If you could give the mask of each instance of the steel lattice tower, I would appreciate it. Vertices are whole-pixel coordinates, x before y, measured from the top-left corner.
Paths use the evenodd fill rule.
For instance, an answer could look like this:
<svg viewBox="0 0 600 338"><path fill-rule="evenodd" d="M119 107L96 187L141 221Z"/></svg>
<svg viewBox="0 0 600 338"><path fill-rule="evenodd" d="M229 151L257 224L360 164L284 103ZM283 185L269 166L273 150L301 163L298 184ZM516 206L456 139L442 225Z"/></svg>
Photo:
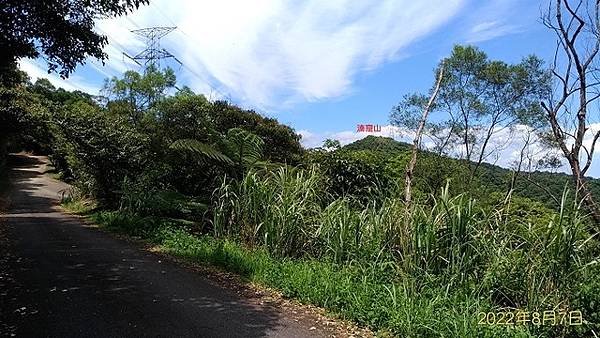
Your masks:
<svg viewBox="0 0 600 338"><path fill-rule="evenodd" d="M147 43L145 49L134 56L131 56L124 52L122 53L126 56L131 59L139 65L142 66L142 61L145 68L151 67L160 68L160 60L170 58L172 58L180 64L182 64L174 55L165 49L160 47L160 39L176 29L178 27L150 27L141 29L133 30L131 32L146 39Z"/></svg>

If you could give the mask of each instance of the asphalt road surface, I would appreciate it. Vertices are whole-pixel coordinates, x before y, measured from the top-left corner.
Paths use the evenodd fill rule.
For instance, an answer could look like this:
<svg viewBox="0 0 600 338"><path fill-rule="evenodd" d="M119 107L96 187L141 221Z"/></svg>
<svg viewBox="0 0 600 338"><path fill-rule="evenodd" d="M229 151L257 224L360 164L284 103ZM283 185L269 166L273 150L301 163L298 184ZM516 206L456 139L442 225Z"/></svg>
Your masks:
<svg viewBox="0 0 600 338"><path fill-rule="evenodd" d="M186 268L133 244L85 224L79 218L63 214L57 207L61 194L69 186L43 175L45 158L29 156L12 156L13 168L10 174L12 185L8 210L0 218L0 335L24 337L118 337L122 336L219 337L304 337L325 335L324 331L295 321L277 307L264 306L214 282L197 271Z"/></svg>

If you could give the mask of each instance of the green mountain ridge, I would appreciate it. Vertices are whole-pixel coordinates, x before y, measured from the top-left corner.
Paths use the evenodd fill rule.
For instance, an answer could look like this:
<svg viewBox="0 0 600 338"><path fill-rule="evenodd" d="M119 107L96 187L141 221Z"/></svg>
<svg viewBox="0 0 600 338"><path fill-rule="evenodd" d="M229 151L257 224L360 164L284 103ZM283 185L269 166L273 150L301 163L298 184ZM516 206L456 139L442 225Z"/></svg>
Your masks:
<svg viewBox="0 0 600 338"><path fill-rule="evenodd" d="M558 208L565 187L572 192L572 175L560 172L550 172L537 170L532 172L521 172L517 179L514 191L516 195L534 200L554 209ZM344 146L342 150L351 152L358 151L369 151L389 160L400 155L409 153L413 145L403 142L397 141L391 138L370 135L364 138ZM491 192L506 192L514 171L494 164L483 162L477 175L484 191ZM450 161L456 163L460 163L464 161L446 156L441 156L428 151L422 151L420 157L430 157L439 158L443 161ZM588 177L589 186L594 196L600 196L600 179Z"/></svg>

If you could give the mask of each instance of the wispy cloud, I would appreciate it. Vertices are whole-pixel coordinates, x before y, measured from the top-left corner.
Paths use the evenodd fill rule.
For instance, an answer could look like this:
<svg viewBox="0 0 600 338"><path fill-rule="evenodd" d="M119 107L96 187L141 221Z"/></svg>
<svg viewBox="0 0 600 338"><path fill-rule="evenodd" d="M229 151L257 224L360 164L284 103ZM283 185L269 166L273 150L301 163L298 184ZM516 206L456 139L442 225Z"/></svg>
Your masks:
<svg viewBox="0 0 600 338"><path fill-rule="evenodd" d="M96 85L90 83L77 75L72 75L67 79L63 79L53 73L48 75L46 68L47 69L45 64L32 59L23 59L19 61L19 68L23 71L27 72L33 81L40 78L46 78L56 87L60 87L71 91L78 90L90 93L91 94L97 94L100 88Z"/></svg>
<svg viewBox="0 0 600 338"><path fill-rule="evenodd" d="M247 1L207 1L159 0L128 17L104 21L101 29L109 34L112 46L133 51L142 47L139 40L126 31L133 24L140 26L153 25L178 25L178 30L163 39L163 45L171 50L192 72L182 71L184 79L204 90L201 83L205 81L254 106L266 108L292 100L312 101L344 95L351 90L354 77L361 71L372 69L397 58L411 43L432 33L457 14L467 0L434 0L430 1L388 0L372 3L343 0L291 2L273 0ZM114 59L121 58L120 53L108 51ZM118 60L112 68L122 67L122 61Z"/></svg>
<svg viewBox="0 0 600 338"><path fill-rule="evenodd" d="M499 21L488 21L479 23L472 27L467 37L466 43L477 43L494 39L503 36L511 34L517 33L523 29L518 26L510 24L506 24Z"/></svg>
<svg viewBox="0 0 600 338"><path fill-rule="evenodd" d="M99 20L96 24L95 30L100 34L108 37L108 44L103 51L108 55L108 61L100 68L105 70L103 74L112 76L121 74L128 70L138 68L138 66L131 58L126 57L124 53L133 56L145 48L145 42L143 38L130 31L139 28L128 17L123 17L116 19ZM93 60L87 60L91 62L98 62Z"/></svg>
<svg viewBox="0 0 600 338"><path fill-rule="evenodd" d="M537 15L537 11L532 11L528 8L533 5L537 5L534 1L526 2L519 0L491 0L489 1L473 2L470 7L469 12L460 24L463 28L462 41L473 44L495 39L504 36L521 32L524 30L526 25L530 25L535 18L531 17L531 12Z"/></svg>

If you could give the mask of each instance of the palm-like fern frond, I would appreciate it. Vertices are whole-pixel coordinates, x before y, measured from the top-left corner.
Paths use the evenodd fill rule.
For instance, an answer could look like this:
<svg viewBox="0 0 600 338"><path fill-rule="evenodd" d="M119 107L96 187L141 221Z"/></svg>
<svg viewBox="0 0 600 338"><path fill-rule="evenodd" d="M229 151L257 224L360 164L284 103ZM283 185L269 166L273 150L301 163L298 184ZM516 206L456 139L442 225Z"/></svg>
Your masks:
<svg viewBox="0 0 600 338"><path fill-rule="evenodd" d="M228 130L226 138L227 147L229 151L228 152L235 161L245 167L248 167L252 166L262 158L264 141L258 136L250 132L240 128L233 128Z"/></svg>
<svg viewBox="0 0 600 338"><path fill-rule="evenodd" d="M242 172L251 167L265 167L266 164L260 161L262 157L264 141L258 136L250 132L240 128L233 128L228 130L226 137L220 136L214 145L208 144L192 139L181 139L174 142L169 147L175 150L192 152L205 158L210 159L229 165L239 172Z"/></svg>
<svg viewBox="0 0 600 338"><path fill-rule="evenodd" d="M181 139L174 142L170 145L170 148L175 150L192 152L213 160L227 164L232 165L234 164L234 161L229 157L211 145L204 143L198 141L193 139Z"/></svg>

